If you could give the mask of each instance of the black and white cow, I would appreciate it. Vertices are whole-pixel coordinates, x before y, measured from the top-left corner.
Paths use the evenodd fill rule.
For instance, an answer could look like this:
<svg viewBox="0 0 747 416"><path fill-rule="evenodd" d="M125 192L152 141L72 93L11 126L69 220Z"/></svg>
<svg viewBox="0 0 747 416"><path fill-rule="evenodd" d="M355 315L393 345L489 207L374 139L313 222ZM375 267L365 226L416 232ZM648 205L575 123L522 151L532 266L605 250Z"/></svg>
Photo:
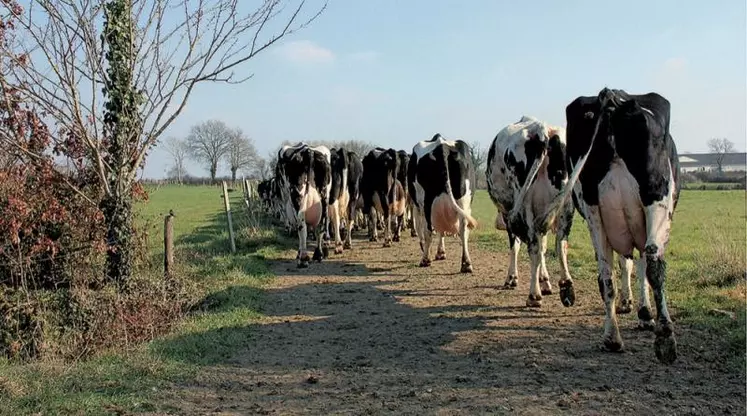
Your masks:
<svg viewBox="0 0 747 416"><path fill-rule="evenodd" d="M644 276L653 289L657 312L655 351L657 358L664 363L674 362L678 356L672 321L668 312L665 292L666 268L664 254L669 241L672 217L679 198L680 186L677 150L669 131L670 119L670 102L657 93L633 95L624 91L604 88L597 96L580 96L566 107L567 131L567 164L575 167L563 192L540 222L544 225L551 223L570 193L574 195L587 223L597 258L599 290L605 304L604 345L609 351L618 351L624 348L617 321L615 303L617 292L613 278L613 252L632 260L634 250L638 252L637 275L642 281ZM641 288L638 311L640 327L651 329L654 325L648 294L648 286L644 283Z"/></svg>
<svg viewBox="0 0 747 416"><path fill-rule="evenodd" d="M421 267L427 267L431 265L430 250L433 232L439 234L439 249L436 260L445 258L444 235L460 235L462 246L461 273L471 273L473 269L468 247L469 231L477 226L477 222L471 215L471 204L474 196L472 187L475 183L475 174L472 164L472 155L470 147L463 140L448 141L439 134L435 134L431 140L418 142L413 148L408 167L408 187L414 207L414 216L422 252Z"/></svg>
<svg viewBox="0 0 747 416"><path fill-rule="evenodd" d="M304 143L299 143L295 145L284 145L278 152L277 168L281 182L281 187L286 215L298 231L299 242L298 267L308 267L310 261L307 251L307 227L311 228L317 242L312 260L321 261L326 255L321 249L327 249L326 244L329 239L328 230L328 204L330 192L331 174L330 160L331 156L329 149L323 146L311 147ZM320 238L316 233L321 226L324 235Z"/></svg>
<svg viewBox="0 0 747 416"><path fill-rule="evenodd" d="M332 176L329 206L331 222L330 226L334 228L335 248L335 254L343 253L343 248L352 249L352 228L355 215L358 197L360 193L360 182L362 174L362 164L356 153L341 148L337 149L332 148L331 153L331 172ZM343 245L341 236L341 222L345 222L345 241Z"/></svg>
<svg viewBox="0 0 747 416"><path fill-rule="evenodd" d="M534 228L534 218L548 210L551 202L559 193L567 180L565 128L550 125L533 117L523 116L518 122L510 124L498 132L489 149L487 162L486 175L489 195L498 210L496 228L506 230L511 251L510 263L504 288L516 288L518 278L517 265L520 246L522 241L527 244L530 257L530 290L526 304L530 307L541 307L542 296L552 294L552 289L545 261L547 245L547 230ZM567 260L567 240L572 224L574 206L567 202L556 226L556 249L560 262L562 276L559 282L561 287L572 283ZM573 303L574 299L563 299L564 303Z"/></svg>
<svg viewBox="0 0 747 416"><path fill-rule="evenodd" d="M403 185L405 194L405 215L403 220L404 228L409 227L411 231L411 236L416 238L417 234L413 221L411 198L407 184L407 174L410 156L407 152L403 150L397 151L398 163L397 179Z"/></svg>
<svg viewBox="0 0 747 416"><path fill-rule="evenodd" d="M384 247L390 247L392 241L399 241L406 201L404 186L397 178L399 159L397 153L394 149L386 149L378 147L371 150L362 160L363 174L361 181L361 193L363 197L363 214L369 218L368 226L370 241L378 241L378 224L379 214L383 217ZM396 223L393 237L391 227L392 218Z"/></svg>

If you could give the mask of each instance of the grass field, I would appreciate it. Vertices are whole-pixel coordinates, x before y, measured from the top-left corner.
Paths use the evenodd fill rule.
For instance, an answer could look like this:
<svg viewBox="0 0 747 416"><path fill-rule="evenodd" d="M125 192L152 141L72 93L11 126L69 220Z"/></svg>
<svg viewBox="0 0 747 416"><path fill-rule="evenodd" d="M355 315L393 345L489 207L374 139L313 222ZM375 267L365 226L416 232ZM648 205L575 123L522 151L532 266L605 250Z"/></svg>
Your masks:
<svg viewBox="0 0 747 416"><path fill-rule="evenodd" d="M165 389L195 377L202 366L214 364L252 346L251 322L261 315L262 287L272 278L264 260L289 247L291 242L266 231L251 245L246 238L240 239L236 255L229 254L228 236L219 188L167 186L152 191L149 202L142 207L142 216L149 229L153 256L158 259L162 252L162 217L171 208L176 212L175 229L179 272L199 286L204 297L191 314L169 335L128 351L109 352L85 361L73 363L44 362L23 365L0 362L0 414L104 414L170 410L162 402ZM743 371L745 334L744 260L746 227L745 193L740 191L685 191L675 214L672 239L667 254L669 265L668 294L678 325L687 324L708 329L724 335L724 357L735 360L735 371ZM473 210L481 225L470 240L485 248L493 249L495 256L508 256L506 234L492 229L495 211L485 192L476 194ZM575 279L596 279L594 256L585 223L577 216L570 239L569 258ZM233 193L232 199L238 213L235 222L240 226L248 220L241 217L239 194ZM519 272L527 273L528 258L523 248ZM714 308L736 312L736 319L711 312ZM548 266L552 275L557 276L557 266L551 256Z"/></svg>

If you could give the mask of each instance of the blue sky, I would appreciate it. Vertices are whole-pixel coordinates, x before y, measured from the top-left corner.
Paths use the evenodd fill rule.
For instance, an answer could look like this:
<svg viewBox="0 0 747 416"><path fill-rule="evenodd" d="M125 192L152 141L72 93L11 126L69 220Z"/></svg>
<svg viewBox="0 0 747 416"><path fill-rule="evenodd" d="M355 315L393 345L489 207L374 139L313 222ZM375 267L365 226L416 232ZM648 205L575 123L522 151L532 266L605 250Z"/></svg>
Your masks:
<svg viewBox="0 0 747 416"><path fill-rule="evenodd" d="M705 141L712 137L729 137L744 152L747 133L746 12L744 0L704 2L673 0L642 1L540 0L406 0L331 0L327 10L311 26L284 39L239 69L242 74L254 73L254 77L242 85L202 84L191 98L185 111L165 135L186 136L190 126L213 117L240 128L253 138L261 155L265 155L283 140L367 140L382 146L410 150L416 141L428 139L438 132L449 138L478 141L487 147L501 128L527 114L564 127L564 107L578 95L594 95L605 86L624 89L632 93L656 91L671 101L671 130L680 152L706 151ZM155 149L147 161L145 177L163 177L171 164L163 149ZM201 166L189 161L188 172L197 175L207 174Z"/></svg>

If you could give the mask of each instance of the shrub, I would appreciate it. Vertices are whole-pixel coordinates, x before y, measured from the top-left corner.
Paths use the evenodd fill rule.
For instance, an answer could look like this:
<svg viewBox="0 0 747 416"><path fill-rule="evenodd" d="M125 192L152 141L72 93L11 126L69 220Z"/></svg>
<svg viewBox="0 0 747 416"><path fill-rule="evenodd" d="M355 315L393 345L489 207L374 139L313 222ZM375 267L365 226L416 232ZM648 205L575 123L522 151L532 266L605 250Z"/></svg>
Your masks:
<svg viewBox="0 0 747 416"><path fill-rule="evenodd" d="M0 356L25 360L48 356L79 358L99 349L124 345L149 339L166 331L192 302L189 287L177 279L150 278L148 272L133 279L123 288L106 285L103 254L106 248L104 239L106 228L100 208L102 190L91 184L100 184L80 138L68 131L52 134L35 109L27 104L4 72L0 73ZM12 39L13 23L0 15L0 44L7 47ZM0 68L24 65L25 56L11 56L6 48L0 58ZM71 171L64 171L55 165L53 155L65 158L76 167ZM148 198L142 187L136 183L132 190L134 200ZM18 15L23 11L13 0L5 0L5 7ZM147 234L136 232L133 237L145 251Z"/></svg>

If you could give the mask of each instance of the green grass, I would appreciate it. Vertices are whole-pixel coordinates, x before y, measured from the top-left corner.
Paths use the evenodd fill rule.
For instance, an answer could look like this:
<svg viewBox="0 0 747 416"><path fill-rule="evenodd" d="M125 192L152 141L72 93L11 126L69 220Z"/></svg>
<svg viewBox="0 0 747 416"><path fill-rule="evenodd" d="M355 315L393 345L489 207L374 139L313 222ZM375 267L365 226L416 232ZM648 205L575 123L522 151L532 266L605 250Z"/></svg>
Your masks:
<svg viewBox="0 0 747 416"><path fill-rule="evenodd" d="M239 239L236 254L231 255L220 187L167 186L151 190L150 200L139 208L141 227L148 230L150 251L158 268L162 264L163 248L163 216L172 208L176 216L174 226L177 254L178 272L196 283L204 297L171 334L129 351L104 352L93 358L74 363L42 362L27 364L0 362L0 414L110 414L121 410L133 412L163 410L159 394L169 383L187 380L194 376L200 367L227 358L250 343L248 324L260 315L261 288L271 277L263 257L275 255L282 242L275 235L264 233L262 247ZM238 227L247 222L239 192L232 192L231 196L235 223Z"/></svg>
<svg viewBox="0 0 747 416"><path fill-rule="evenodd" d="M684 323L713 330L724 339L724 346L737 359L736 364L744 370L745 344L745 241L747 232L744 191L712 191L683 191L674 215L670 240L666 255L668 275L666 286L671 311L678 323ZM474 196L473 213L480 223L472 238L482 247L497 251L495 256L508 257L508 242L505 231L494 230L496 210L485 191L480 191ZM586 222L576 213L569 241L569 264L573 277L577 279L596 279L597 274L595 257ZM548 267L551 275L559 276L559 268L554 257L554 236L548 239ZM730 311L737 315L734 320L723 314L714 313L714 309ZM527 267L529 260L524 247L521 252L522 261L520 267ZM634 285L634 299L638 299L637 290ZM525 274L529 271L524 269L519 272Z"/></svg>

